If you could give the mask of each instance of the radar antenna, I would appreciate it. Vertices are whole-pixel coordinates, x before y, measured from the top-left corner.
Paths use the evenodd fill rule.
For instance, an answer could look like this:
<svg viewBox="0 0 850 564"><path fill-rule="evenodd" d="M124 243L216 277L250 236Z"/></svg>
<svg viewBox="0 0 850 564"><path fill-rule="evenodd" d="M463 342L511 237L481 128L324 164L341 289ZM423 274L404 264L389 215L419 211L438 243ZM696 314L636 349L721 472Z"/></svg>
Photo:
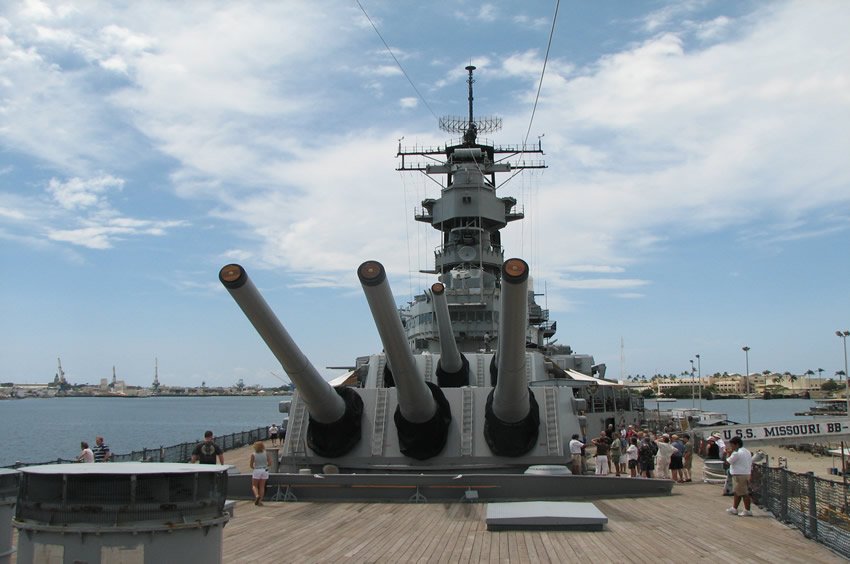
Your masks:
<svg viewBox="0 0 850 564"><path fill-rule="evenodd" d="M478 133L490 133L500 130L502 126L502 118L492 116L475 119L473 112L473 82L474 84L473 71L477 68L471 65L466 67L468 74L468 93L469 113L468 118L457 116L445 116L439 119L439 126L441 130L451 133L459 133L463 135L463 141L465 145L475 145Z"/></svg>

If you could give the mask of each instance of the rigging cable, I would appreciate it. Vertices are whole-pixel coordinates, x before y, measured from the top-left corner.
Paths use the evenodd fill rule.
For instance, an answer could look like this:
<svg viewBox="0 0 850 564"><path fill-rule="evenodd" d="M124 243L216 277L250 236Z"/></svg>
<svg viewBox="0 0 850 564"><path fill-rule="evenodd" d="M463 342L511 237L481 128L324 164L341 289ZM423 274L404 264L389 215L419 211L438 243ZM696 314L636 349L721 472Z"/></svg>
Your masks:
<svg viewBox="0 0 850 564"><path fill-rule="evenodd" d="M393 59L411 86L435 119L439 121L438 117L421 94L413 82L400 62L396 57L372 20L359 0L355 0L358 6L363 13Z"/></svg>
<svg viewBox="0 0 850 564"><path fill-rule="evenodd" d="M546 52L536 95L527 132L523 142L523 153L531 130L540 94L548 60L553 38L557 16L559 9L560 0L557 0L551 28L550 31Z"/></svg>

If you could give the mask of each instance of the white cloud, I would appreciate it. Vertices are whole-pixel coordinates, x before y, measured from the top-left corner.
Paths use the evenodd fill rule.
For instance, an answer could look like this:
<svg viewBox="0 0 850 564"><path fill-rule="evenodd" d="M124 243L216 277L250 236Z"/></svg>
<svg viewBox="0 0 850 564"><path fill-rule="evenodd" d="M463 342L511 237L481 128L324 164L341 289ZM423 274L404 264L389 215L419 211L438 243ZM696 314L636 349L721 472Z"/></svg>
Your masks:
<svg viewBox="0 0 850 564"><path fill-rule="evenodd" d="M92 249L101 250L112 248L116 242L132 237L145 235L150 236L164 236L168 229L184 225L178 221L158 221L140 220L122 217L116 217L99 222L94 220L88 220L84 222L90 224L83 227L68 229L58 229L48 228L46 232L49 239L54 241L67 243Z"/></svg>
<svg viewBox="0 0 850 564"><path fill-rule="evenodd" d="M404 97L399 100L399 103L402 108L414 108L418 106L419 99L415 97Z"/></svg>
<svg viewBox="0 0 850 564"><path fill-rule="evenodd" d="M850 168L846 163L850 140L845 133L850 122L850 71L845 63L850 55L850 43L840 23L843 9L834 4L789 4L766 11L752 28L738 29L735 40L703 48L687 47L676 33L666 32L630 49L606 57L571 77L555 67L556 78L547 74L537 120L546 131L544 147L555 162L567 163L566 170L548 174L540 180L538 222L557 226L541 244L541 257L559 252L550 241L575 251L564 262L619 264L661 249L671 233L720 231L766 220L773 226L763 237L776 241L777 229L801 235L847 228L838 218L827 219L827 225L815 225L811 213L849 200ZM518 75L528 69L530 92L533 63L527 53L513 67Z"/></svg>
<svg viewBox="0 0 850 564"><path fill-rule="evenodd" d="M61 207L69 210L93 207L103 207L107 205L104 196L109 190L114 189L121 190L124 184L124 180L108 175L104 175L90 179L72 178L66 182L62 182L55 178L50 179L47 190Z"/></svg>

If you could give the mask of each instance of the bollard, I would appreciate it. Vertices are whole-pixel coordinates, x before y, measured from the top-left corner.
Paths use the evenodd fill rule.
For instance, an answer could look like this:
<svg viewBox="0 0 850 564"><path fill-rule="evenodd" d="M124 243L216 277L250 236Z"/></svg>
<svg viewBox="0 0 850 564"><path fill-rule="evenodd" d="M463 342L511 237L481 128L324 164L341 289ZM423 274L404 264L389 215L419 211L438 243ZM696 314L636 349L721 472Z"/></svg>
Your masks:
<svg viewBox="0 0 850 564"><path fill-rule="evenodd" d="M785 523L788 523L788 471L784 469L781 469L780 480L780 520Z"/></svg>
<svg viewBox="0 0 850 564"><path fill-rule="evenodd" d="M809 533L808 537L817 540L817 527L818 523L817 512L816 485L814 472L807 472L808 493L809 503Z"/></svg>

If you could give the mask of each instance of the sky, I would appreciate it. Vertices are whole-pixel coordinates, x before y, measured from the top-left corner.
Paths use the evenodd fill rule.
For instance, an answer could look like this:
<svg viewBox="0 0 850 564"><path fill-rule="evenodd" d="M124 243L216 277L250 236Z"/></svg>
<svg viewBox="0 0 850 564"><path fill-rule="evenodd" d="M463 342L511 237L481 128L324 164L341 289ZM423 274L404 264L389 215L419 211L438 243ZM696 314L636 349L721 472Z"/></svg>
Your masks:
<svg viewBox="0 0 850 564"><path fill-rule="evenodd" d="M438 146L452 140L436 126L438 116L466 114L465 65L475 64L475 114L501 116L503 130L486 136L499 144L542 143L548 169L522 172L497 190L515 198L527 218L502 231L507 255L527 259L540 301L558 324L557 341L608 366L608 376L680 373L698 364L702 373L824 370L825 377L845 368L842 342L834 332L850 328L850 4L842 1L561 1L535 2L322 0L278 2L124 2L8 0L0 4L0 321L0 382L51 382L59 359L71 383L96 383L115 372L130 385L151 385L156 361L164 385L280 385L283 371L217 278L222 265L240 262L305 354L327 378L382 347L355 272L365 259L383 262L399 305L437 280L418 271L431 268L439 232L412 219L424 198L437 198L440 187L422 174L397 172L397 147Z"/></svg>

